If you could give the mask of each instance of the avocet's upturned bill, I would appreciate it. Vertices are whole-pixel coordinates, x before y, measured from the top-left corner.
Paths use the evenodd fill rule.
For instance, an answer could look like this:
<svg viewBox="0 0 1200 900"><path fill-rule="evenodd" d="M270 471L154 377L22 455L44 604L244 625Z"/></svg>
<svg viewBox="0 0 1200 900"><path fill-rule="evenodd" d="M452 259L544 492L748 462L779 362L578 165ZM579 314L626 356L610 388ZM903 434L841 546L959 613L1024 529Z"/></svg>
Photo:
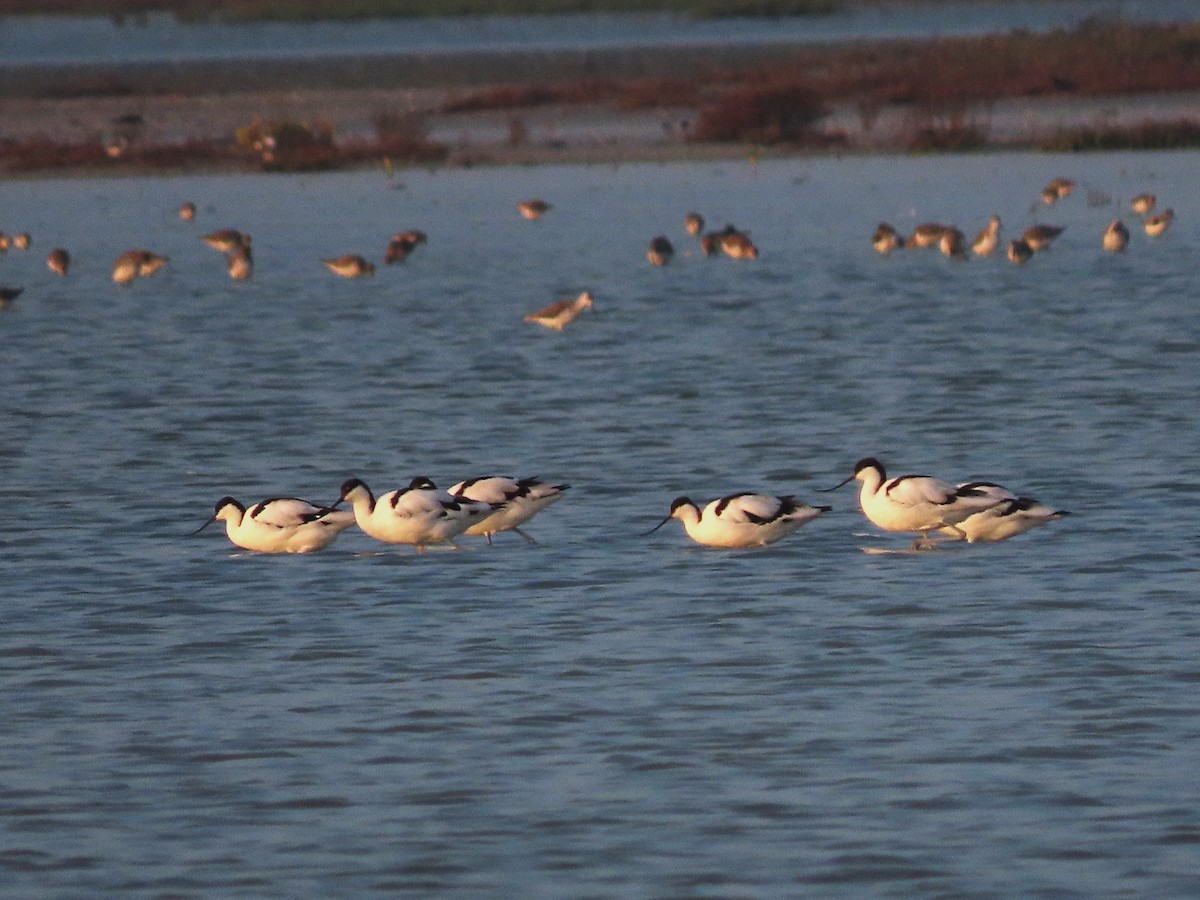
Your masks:
<svg viewBox="0 0 1200 900"><path fill-rule="evenodd" d="M339 499L333 507L347 500L353 505L354 517L360 529L375 539L386 543L414 545L421 554L426 546L444 542L458 548L453 539L497 509L496 504L475 502L453 497L447 492L438 490L428 478L420 476L411 481L408 487L387 492L376 499L366 484L355 477L343 483Z"/></svg>
<svg viewBox="0 0 1200 900"><path fill-rule="evenodd" d="M536 477L518 479L506 476L482 476L462 481L448 489L451 495L470 501L489 503L500 508L468 528L464 533L471 536L483 535L491 544L493 535L506 531L514 531L531 544L537 541L519 527L547 506L561 499L569 485L547 483Z"/></svg>
<svg viewBox="0 0 1200 900"><path fill-rule="evenodd" d="M1067 511L1057 510L1032 498L1019 496L998 484L990 482L970 482L959 485L959 489L975 490L996 498L1001 501L996 505L968 517L953 527L941 530L955 540L965 540L971 543L984 542L1000 542L1071 514Z"/></svg>
<svg viewBox="0 0 1200 900"><path fill-rule="evenodd" d="M197 534L216 521L225 521L228 539L240 548L266 553L306 553L323 549L333 542L343 530L355 524L354 514L317 506L299 498L274 498L261 501L248 509L232 497L227 496L216 502L213 517L191 534Z"/></svg>
<svg viewBox="0 0 1200 900"><path fill-rule="evenodd" d="M686 496L677 497L672 503L669 514L646 535L656 531L673 518L680 520L690 539L706 546L722 548L747 548L769 545L793 533L803 525L830 510L829 506L812 507L796 501L793 496L775 496L747 493L737 493L711 501L702 509Z"/></svg>
<svg viewBox="0 0 1200 900"><path fill-rule="evenodd" d="M968 487L959 487L927 475L905 475L888 479L883 465L874 457L858 460L851 476L827 491L835 490L854 480L861 481L859 503L863 513L876 526L886 531L918 533L922 538L914 543L914 550L929 546L928 536L931 531L953 528L968 517L997 505L1005 501L983 491Z"/></svg>

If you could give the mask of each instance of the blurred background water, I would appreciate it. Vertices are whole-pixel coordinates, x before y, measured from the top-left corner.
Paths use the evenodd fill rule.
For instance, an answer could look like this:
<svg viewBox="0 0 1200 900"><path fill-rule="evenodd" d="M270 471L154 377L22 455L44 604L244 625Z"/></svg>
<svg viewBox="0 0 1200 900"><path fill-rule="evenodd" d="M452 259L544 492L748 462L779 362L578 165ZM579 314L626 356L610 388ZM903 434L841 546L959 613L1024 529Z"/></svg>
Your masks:
<svg viewBox="0 0 1200 900"><path fill-rule="evenodd" d="M983 34L1020 29L1036 31L1076 27L1088 20L1125 20L1133 22L1193 22L1200 18L1200 7L1192 0L1007 0L1003 3L929 3L850 7L830 15L695 19L659 13L385 19L315 22L181 22L169 14L158 13L124 19L76 16L0 16L0 59L9 64L180 61L196 60L513 50L558 50L591 48L890 39Z"/></svg>
<svg viewBox="0 0 1200 900"><path fill-rule="evenodd" d="M34 249L0 256L0 281L26 291L1 317L4 605L0 608L0 861L6 896L721 896L848 895L1193 896L1200 891L1196 583L1199 310L1195 301L1196 153L1052 156L1022 154L403 172L403 190L387 190L382 172L0 182L4 230L31 232ZM420 556L350 531L320 555L270 558L235 550L215 527L190 538L220 496L335 499L342 479L357 475L381 493L424 473L443 485L496 471L571 482L567 498L530 523L536 546L513 536ZM864 522L851 488L820 496L869 454L894 471L997 480L1075 515L1004 544L879 557L862 550L908 546ZM792 494L836 510L763 552L713 552L690 543L676 523L643 538L679 493L703 501L737 489ZM878 257L868 243L876 222L951 221L971 235L995 212L1009 238L1037 220L1067 227L1055 246L1022 268L999 258L958 263L926 250ZM701 258L681 223L690 210L749 229L762 254L756 262ZM354 282L332 277L318 259L354 251L379 260L391 233L412 227L430 236L406 263ZM198 235L226 226L252 233L258 266L252 281L234 284ZM597 306L559 335L522 322L522 314L588 288ZM134 245L171 256L162 273L121 290L108 280L112 259ZM1176 224L1156 241L1144 236L1127 200L1145 190L1176 210ZM1103 254L1099 235L1114 216L1135 232L1126 255ZM1058 175L1080 182L1075 194L1047 209L1036 195ZM680 252L665 269L645 262L646 243L661 232ZM76 258L65 280L45 270L45 253L61 244ZM537 195L555 207L536 223L519 219L514 204ZM182 200L199 205L192 224L174 214Z"/></svg>

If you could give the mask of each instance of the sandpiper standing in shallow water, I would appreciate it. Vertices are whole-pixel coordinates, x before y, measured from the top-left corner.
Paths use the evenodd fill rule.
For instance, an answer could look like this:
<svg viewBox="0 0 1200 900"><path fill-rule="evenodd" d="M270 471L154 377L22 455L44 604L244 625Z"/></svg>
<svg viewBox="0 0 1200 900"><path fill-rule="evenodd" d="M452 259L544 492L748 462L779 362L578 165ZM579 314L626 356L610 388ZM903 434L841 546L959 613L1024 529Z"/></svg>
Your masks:
<svg viewBox="0 0 1200 900"><path fill-rule="evenodd" d="M1056 226L1039 224L1027 228L1023 233L1021 239L1035 252L1039 252L1049 248L1052 243L1066 228Z"/></svg>
<svg viewBox="0 0 1200 900"><path fill-rule="evenodd" d="M999 215L992 215L988 221L987 226L977 234L971 248L974 254L981 257L991 256L995 251L999 242L999 233L1001 222Z"/></svg>
<svg viewBox="0 0 1200 900"><path fill-rule="evenodd" d="M249 235L235 229L224 229L201 236L201 240L213 249L223 253L231 253L241 248L250 246L251 240Z"/></svg>
<svg viewBox="0 0 1200 900"><path fill-rule="evenodd" d="M67 275L70 264L70 257L68 251L63 248L56 248L50 252L47 258L47 265L50 271L62 276Z"/></svg>
<svg viewBox="0 0 1200 900"><path fill-rule="evenodd" d="M14 287L0 286L0 310L7 308L23 291L23 288Z"/></svg>
<svg viewBox="0 0 1200 900"><path fill-rule="evenodd" d="M1156 204L1156 196L1148 193L1144 193L1136 196L1131 200L1131 209L1135 214L1144 216L1152 210Z"/></svg>
<svg viewBox="0 0 1200 900"><path fill-rule="evenodd" d="M1162 234L1169 226L1173 220L1173 209L1169 208L1160 213L1146 218L1144 222L1144 229L1147 235L1152 237L1156 237Z"/></svg>
<svg viewBox="0 0 1200 900"><path fill-rule="evenodd" d="M541 325L548 328L561 331L585 310L593 307L593 297L590 291L585 290L574 299L562 300L551 304L535 312L524 316L524 321Z"/></svg>
<svg viewBox="0 0 1200 900"><path fill-rule="evenodd" d="M936 246L947 226L939 223L927 222L917 225L909 238L905 242L906 247L924 249Z"/></svg>
<svg viewBox="0 0 1200 900"><path fill-rule="evenodd" d="M384 263L388 265L404 262L412 251L419 245L427 242L427 235L422 231L414 229L394 234L390 240L384 258Z"/></svg>
<svg viewBox="0 0 1200 900"><path fill-rule="evenodd" d="M519 213L525 218L531 220L535 220L539 218L552 208L548 202L540 199L531 199L529 200L521 201L517 206Z"/></svg>
<svg viewBox="0 0 1200 900"><path fill-rule="evenodd" d="M647 250L647 258L652 265L659 266L665 266L673 259L675 252L673 245L667 237L661 235L652 239Z"/></svg>
<svg viewBox="0 0 1200 900"><path fill-rule="evenodd" d="M965 242L965 235L959 228L947 227L943 231L938 243L940 252L949 258L960 261L964 261L968 259Z"/></svg>
<svg viewBox="0 0 1200 900"><path fill-rule="evenodd" d="M137 278L153 275L169 261L168 257L153 253L144 249L137 248L129 250L123 253L113 262L112 279L116 284L127 285Z"/></svg>
<svg viewBox="0 0 1200 900"><path fill-rule="evenodd" d="M741 231L730 224L719 233L719 241L721 250L729 257L735 259L744 259L757 260L759 256L759 251L757 247L751 240L748 233Z"/></svg>
<svg viewBox="0 0 1200 900"><path fill-rule="evenodd" d="M351 254L346 254L335 258L323 259L322 263L333 273L345 278L353 278L374 275L375 271L375 265L359 255Z"/></svg>
<svg viewBox="0 0 1200 900"><path fill-rule="evenodd" d="M1122 252L1126 249L1129 239L1129 231L1119 219L1114 219L1107 227L1102 238L1102 246L1105 251L1112 253Z"/></svg>
<svg viewBox="0 0 1200 900"><path fill-rule="evenodd" d="M904 242L894 226L887 222L880 222L871 236L872 246L879 254L886 255L904 246Z"/></svg>
<svg viewBox="0 0 1200 900"><path fill-rule="evenodd" d="M1017 239L1009 242L1006 252L1007 258L1015 264L1020 265L1028 262L1033 256L1033 249L1023 240Z"/></svg>
<svg viewBox="0 0 1200 900"><path fill-rule="evenodd" d="M227 267L230 278L236 280L247 280L253 275L253 257L251 247L247 245L238 249L227 257Z"/></svg>
<svg viewBox="0 0 1200 900"><path fill-rule="evenodd" d="M1055 178L1048 183L1041 192L1041 196L1044 202L1048 205L1054 204L1057 200L1065 198L1073 192L1076 186L1074 181L1064 178Z"/></svg>

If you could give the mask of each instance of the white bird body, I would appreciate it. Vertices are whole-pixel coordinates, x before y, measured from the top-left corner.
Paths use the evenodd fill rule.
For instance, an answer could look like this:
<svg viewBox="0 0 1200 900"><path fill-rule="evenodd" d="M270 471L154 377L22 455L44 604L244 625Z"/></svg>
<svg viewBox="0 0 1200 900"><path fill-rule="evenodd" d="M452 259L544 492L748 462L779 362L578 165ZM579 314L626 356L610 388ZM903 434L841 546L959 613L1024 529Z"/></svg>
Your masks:
<svg viewBox="0 0 1200 900"><path fill-rule="evenodd" d="M453 539L495 510L494 504L464 501L436 488L428 478L418 477L413 480L408 487L387 492L376 499L366 484L357 478L346 481L342 486L338 503L348 500L353 504L354 517L360 529L375 539L386 543L415 545L420 553L427 545L446 542L454 546Z"/></svg>
<svg viewBox="0 0 1200 900"><path fill-rule="evenodd" d="M791 496L776 496L746 493L737 493L713 500L701 508L687 497L680 497L673 501L670 512L652 531L656 530L672 518L680 520L690 539L706 546L722 548L745 548L769 545L793 533L804 524L829 511L830 507L811 507L797 501Z"/></svg>
<svg viewBox="0 0 1200 900"><path fill-rule="evenodd" d="M862 483L859 496L860 507L867 518L878 527L886 531L919 533L927 538L928 532L954 526L968 517L1002 503L1002 499L971 488L961 488L931 476L919 475L905 475L888 479L884 467L875 458L864 458L856 464L853 475L836 487L855 479Z"/></svg>
<svg viewBox="0 0 1200 900"><path fill-rule="evenodd" d="M520 479L504 476L484 476L461 481L448 490L451 495L471 501L488 503L500 507L483 519L471 525L464 533L473 536L484 535L491 544L493 534L512 530L533 544L534 540L519 527L547 506L561 499L569 485L546 483L535 477Z"/></svg>
<svg viewBox="0 0 1200 900"><path fill-rule="evenodd" d="M215 505L213 517L195 533L216 521L225 521L228 539L240 548L267 553L305 553L320 550L332 543L341 532L355 523L354 516L350 513L319 507L305 500L294 498L274 498L261 501L248 509L231 497L224 497Z"/></svg>
<svg viewBox="0 0 1200 900"><path fill-rule="evenodd" d="M970 482L959 485L959 489L972 489L1001 500L997 505L971 515L959 522L952 528L941 529L944 533L958 540L965 540L971 543L1003 541L1037 527L1062 518L1071 513L1052 508L1032 498L1018 496L1002 486L991 482Z"/></svg>

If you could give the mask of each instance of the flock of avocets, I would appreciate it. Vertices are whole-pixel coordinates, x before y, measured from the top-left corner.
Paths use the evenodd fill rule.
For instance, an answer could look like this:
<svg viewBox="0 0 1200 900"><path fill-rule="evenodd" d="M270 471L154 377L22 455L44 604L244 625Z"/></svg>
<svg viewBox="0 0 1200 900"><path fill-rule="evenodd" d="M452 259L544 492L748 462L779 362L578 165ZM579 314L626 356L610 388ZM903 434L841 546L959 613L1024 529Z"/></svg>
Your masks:
<svg viewBox="0 0 1200 900"><path fill-rule="evenodd" d="M296 498L271 498L246 507L231 496L222 498L198 533L214 522L224 521L228 538L240 548L266 553L304 553L327 548L343 530L355 526L382 543L417 547L446 544L456 548L459 536L484 536L490 545L495 534L511 531L534 543L521 527L542 510L561 499L570 485L526 478L493 475L468 479L442 491L427 477L415 477L408 485L377 496L357 477L344 482L337 500L325 506ZM977 481L955 484L925 475L890 477L876 458L860 459L849 477L829 491L855 480L860 481L859 506L868 520L883 531L916 534L913 550L931 549L945 541L1001 542L1069 514L994 483ZM832 507L807 505L792 497L747 493L731 494L700 505L683 495L672 502L669 512L647 535L676 518L692 540L709 547L740 548L767 546L788 536ZM883 255L902 248L938 247L948 258L968 259L965 235L955 226L924 222L905 238L889 223L880 223L872 238L873 247ZM683 220L688 233L698 238L703 256L723 254L735 259L758 259L758 250L747 233L729 225L718 231L704 231L704 219L691 212ZM254 273L250 236L231 228L202 235L202 241L225 255L230 278L245 280ZM123 252L113 264L112 281L124 285L156 273L169 258L141 248ZM559 302L525 316L525 321L560 330L594 304L590 291ZM1007 257L1019 265L1046 248L1064 229L1035 224L1007 245ZM1143 229L1151 238L1162 234L1174 219L1171 208L1155 214L1156 197L1141 193L1130 202L1132 211L1143 218ZM333 273L349 279L374 274L375 265L360 255L349 254L320 261ZM403 262L427 238L423 231L411 230L392 235L383 263ZM969 247L976 256L990 256L999 246L1000 217L994 215ZM1111 222L1100 240L1104 251L1123 252L1129 241L1129 229L1118 219ZM662 235L652 238L646 256L654 266L668 265L676 253L670 239ZM1075 182L1061 177L1050 182L1040 194L1048 206L1072 193ZM552 208L549 203L535 198L516 205L522 217L536 220ZM71 258L63 247L49 253L48 268L66 276ZM0 251L30 247L29 234L0 235ZM20 294L21 288L0 288L0 309ZM193 220L196 206L189 202L178 208L181 219ZM337 508L349 502L351 511Z"/></svg>
<svg viewBox="0 0 1200 900"><path fill-rule="evenodd" d="M342 531L354 526L384 544L414 546L422 553L427 546L445 544L458 549L456 539L463 535L483 536L491 544L494 535L511 530L533 544L534 539L520 528L538 513L563 497L569 486L532 477L487 476L467 479L443 491L423 475L403 487L376 496L364 481L353 477L342 484L338 500L323 506L297 498L271 498L246 507L230 496L216 502L213 516L192 534L197 534L216 521L224 521L228 538L240 548L267 553L305 553L328 547ZM876 458L863 458L848 478L823 493L835 490L855 479L860 482L859 504L868 521L885 531L917 534L913 550L931 550L944 541L1000 542L1069 514L990 482L949 483L927 475L889 476ZM672 502L668 514L647 535L672 519L680 520L688 536L701 545L720 548L751 548L773 544L830 510L830 506L810 506L790 496L736 493L707 502L703 507L683 495ZM347 502L352 510L338 509Z"/></svg>
<svg viewBox="0 0 1200 900"><path fill-rule="evenodd" d="M966 235L955 226L931 222L917 225L910 236L904 237L889 222L880 222L872 236L872 245L880 253L885 255L899 249L936 247L950 259L968 260ZM1044 224L1036 224L1024 230L1020 237L1009 241L1006 250L1007 259L1018 265L1028 262L1037 252L1047 249L1065 228ZM1130 205L1132 213L1142 217L1143 231L1152 238L1161 235L1175 218L1171 207L1155 214L1157 199L1153 194L1143 193L1133 198ZM994 214L968 247L978 257L990 257L999 248L1001 219ZM1130 240L1129 228L1119 219L1113 219L1099 238L1104 251L1114 253L1124 252ZM1039 194L1045 204L1051 205L1071 194L1076 188L1075 182L1065 178L1055 178Z"/></svg>

